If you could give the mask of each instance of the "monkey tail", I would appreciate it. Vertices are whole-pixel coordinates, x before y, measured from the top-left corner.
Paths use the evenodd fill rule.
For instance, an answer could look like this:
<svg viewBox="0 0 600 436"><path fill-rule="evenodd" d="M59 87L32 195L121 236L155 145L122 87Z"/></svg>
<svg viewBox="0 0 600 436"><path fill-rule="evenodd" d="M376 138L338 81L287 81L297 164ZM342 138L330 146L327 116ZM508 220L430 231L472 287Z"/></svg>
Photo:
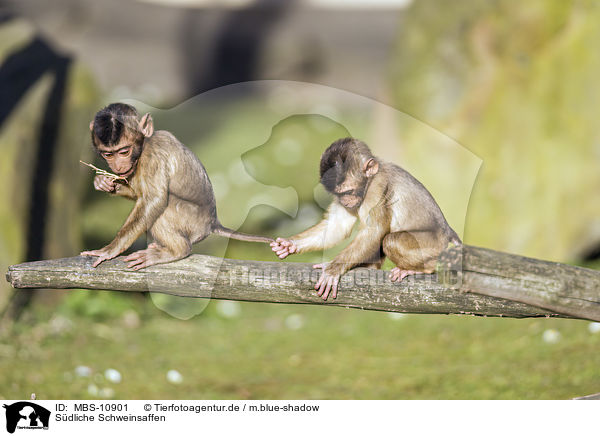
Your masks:
<svg viewBox="0 0 600 436"><path fill-rule="evenodd" d="M223 226L218 222L213 228L213 233L225 237L232 238L238 240L251 242L270 243L274 241L274 239L267 237L252 235L232 230Z"/></svg>
<svg viewBox="0 0 600 436"><path fill-rule="evenodd" d="M449 230L450 230L448 235L449 239L449 242L458 246L462 245L462 241L461 240L457 234L453 229L449 228Z"/></svg>

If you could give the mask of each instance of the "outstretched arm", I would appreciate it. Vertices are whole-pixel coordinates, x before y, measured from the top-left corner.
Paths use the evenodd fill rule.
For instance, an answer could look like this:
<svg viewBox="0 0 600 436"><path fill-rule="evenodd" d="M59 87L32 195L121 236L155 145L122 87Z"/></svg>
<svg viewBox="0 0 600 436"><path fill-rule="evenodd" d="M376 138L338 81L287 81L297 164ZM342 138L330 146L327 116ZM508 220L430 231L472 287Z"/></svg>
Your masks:
<svg viewBox="0 0 600 436"><path fill-rule="evenodd" d="M323 220L307 230L289 238L279 238L271 244L272 249L279 258L283 259L291 254L311 251L329 249L349 236L356 221L357 217L349 212L335 200L334 200L329 207Z"/></svg>

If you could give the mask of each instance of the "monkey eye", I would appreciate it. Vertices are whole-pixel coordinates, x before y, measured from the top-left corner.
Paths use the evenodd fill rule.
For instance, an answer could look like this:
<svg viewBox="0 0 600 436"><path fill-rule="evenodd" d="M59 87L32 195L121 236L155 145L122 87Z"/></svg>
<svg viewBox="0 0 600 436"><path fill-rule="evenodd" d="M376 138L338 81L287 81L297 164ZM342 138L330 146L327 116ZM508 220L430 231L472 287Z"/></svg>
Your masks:
<svg viewBox="0 0 600 436"><path fill-rule="evenodd" d="M340 193L339 195L343 195L341 196L348 195L353 195L355 190L351 189Z"/></svg>
<svg viewBox="0 0 600 436"><path fill-rule="evenodd" d="M119 154L123 156L124 156L128 155L131 149L130 147L127 147L120 150L119 149Z"/></svg>
<svg viewBox="0 0 600 436"><path fill-rule="evenodd" d="M111 152L103 152L101 153L104 158L108 158L112 157L113 153Z"/></svg>

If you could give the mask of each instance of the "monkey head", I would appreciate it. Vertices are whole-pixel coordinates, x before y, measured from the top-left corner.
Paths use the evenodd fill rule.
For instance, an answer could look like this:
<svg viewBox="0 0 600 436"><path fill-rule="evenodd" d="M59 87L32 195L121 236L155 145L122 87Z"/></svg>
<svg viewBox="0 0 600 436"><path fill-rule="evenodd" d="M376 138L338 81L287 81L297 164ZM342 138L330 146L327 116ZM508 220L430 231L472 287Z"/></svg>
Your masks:
<svg viewBox="0 0 600 436"><path fill-rule="evenodd" d="M112 171L121 177L130 177L135 171L137 162L141 154L145 138L152 136L154 130L152 117L146 113L140 120L137 110L132 106L121 103L113 103L99 111L90 124L92 143L95 149L106 162Z"/></svg>
<svg viewBox="0 0 600 436"><path fill-rule="evenodd" d="M377 174L379 167L379 163L365 143L353 138L344 138L336 141L329 146L322 155L320 163L320 180L326 190L335 195L342 206L348 209L356 209L361 205L367 190L369 179Z"/></svg>

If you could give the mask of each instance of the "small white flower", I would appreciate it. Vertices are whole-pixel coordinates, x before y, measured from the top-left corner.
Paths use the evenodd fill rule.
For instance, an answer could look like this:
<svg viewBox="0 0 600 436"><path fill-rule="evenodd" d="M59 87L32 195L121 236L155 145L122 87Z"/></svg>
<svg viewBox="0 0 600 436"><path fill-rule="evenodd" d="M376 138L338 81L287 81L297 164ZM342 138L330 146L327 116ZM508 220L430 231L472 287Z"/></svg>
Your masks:
<svg viewBox="0 0 600 436"><path fill-rule="evenodd" d="M171 370L167 371L166 377L169 382L175 384L181 384L183 381L183 376L176 370Z"/></svg>
<svg viewBox="0 0 600 436"><path fill-rule="evenodd" d="M73 326L73 322L67 318L63 317L59 315L55 315L49 322L49 326L52 333L57 334L72 330Z"/></svg>
<svg viewBox="0 0 600 436"><path fill-rule="evenodd" d="M556 343L560 341L561 337L560 333L556 330L552 329L548 329L543 332L543 341L551 344Z"/></svg>
<svg viewBox="0 0 600 436"><path fill-rule="evenodd" d="M92 373L92 371L90 367L81 365L76 367L74 372L77 377L90 377Z"/></svg>
<svg viewBox="0 0 600 436"><path fill-rule="evenodd" d="M590 322L588 326L588 328L589 332L594 334L600 332L600 322Z"/></svg>
<svg viewBox="0 0 600 436"><path fill-rule="evenodd" d="M91 396L98 396L99 391L97 386L94 384L90 384L87 389L88 394Z"/></svg>
<svg viewBox="0 0 600 436"><path fill-rule="evenodd" d="M285 324L288 329L293 330L297 330L301 329L304 325L304 318L302 315L298 314L292 314L288 316L287 316L285 320Z"/></svg>
<svg viewBox="0 0 600 436"><path fill-rule="evenodd" d="M114 396L114 390L111 388L105 387L107 388L102 388L99 393L99 396L103 398L110 398Z"/></svg>
<svg viewBox="0 0 600 436"><path fill-rule="evenodd" d="M120 383L122 379L120 372L115 369L110 368L105 371L104 376L107 380L113 383Z"/></svg>
<svg viewBox="0 0 600 436"><path fill-rule="evenodd" d="M228 318L234 318L239 316L241 312L241 305L236 301L225 300L217 302L216 309L217 313L223 317Z"/></svg>
<svg viewBox="0 0 600 436"><path fill-rule="evenodd" d="M139 327L141 323L139 315L133 310L128 310L123 314L122 319L122 321L125 326L125 327L129 328L134 329Z"/></svg>

